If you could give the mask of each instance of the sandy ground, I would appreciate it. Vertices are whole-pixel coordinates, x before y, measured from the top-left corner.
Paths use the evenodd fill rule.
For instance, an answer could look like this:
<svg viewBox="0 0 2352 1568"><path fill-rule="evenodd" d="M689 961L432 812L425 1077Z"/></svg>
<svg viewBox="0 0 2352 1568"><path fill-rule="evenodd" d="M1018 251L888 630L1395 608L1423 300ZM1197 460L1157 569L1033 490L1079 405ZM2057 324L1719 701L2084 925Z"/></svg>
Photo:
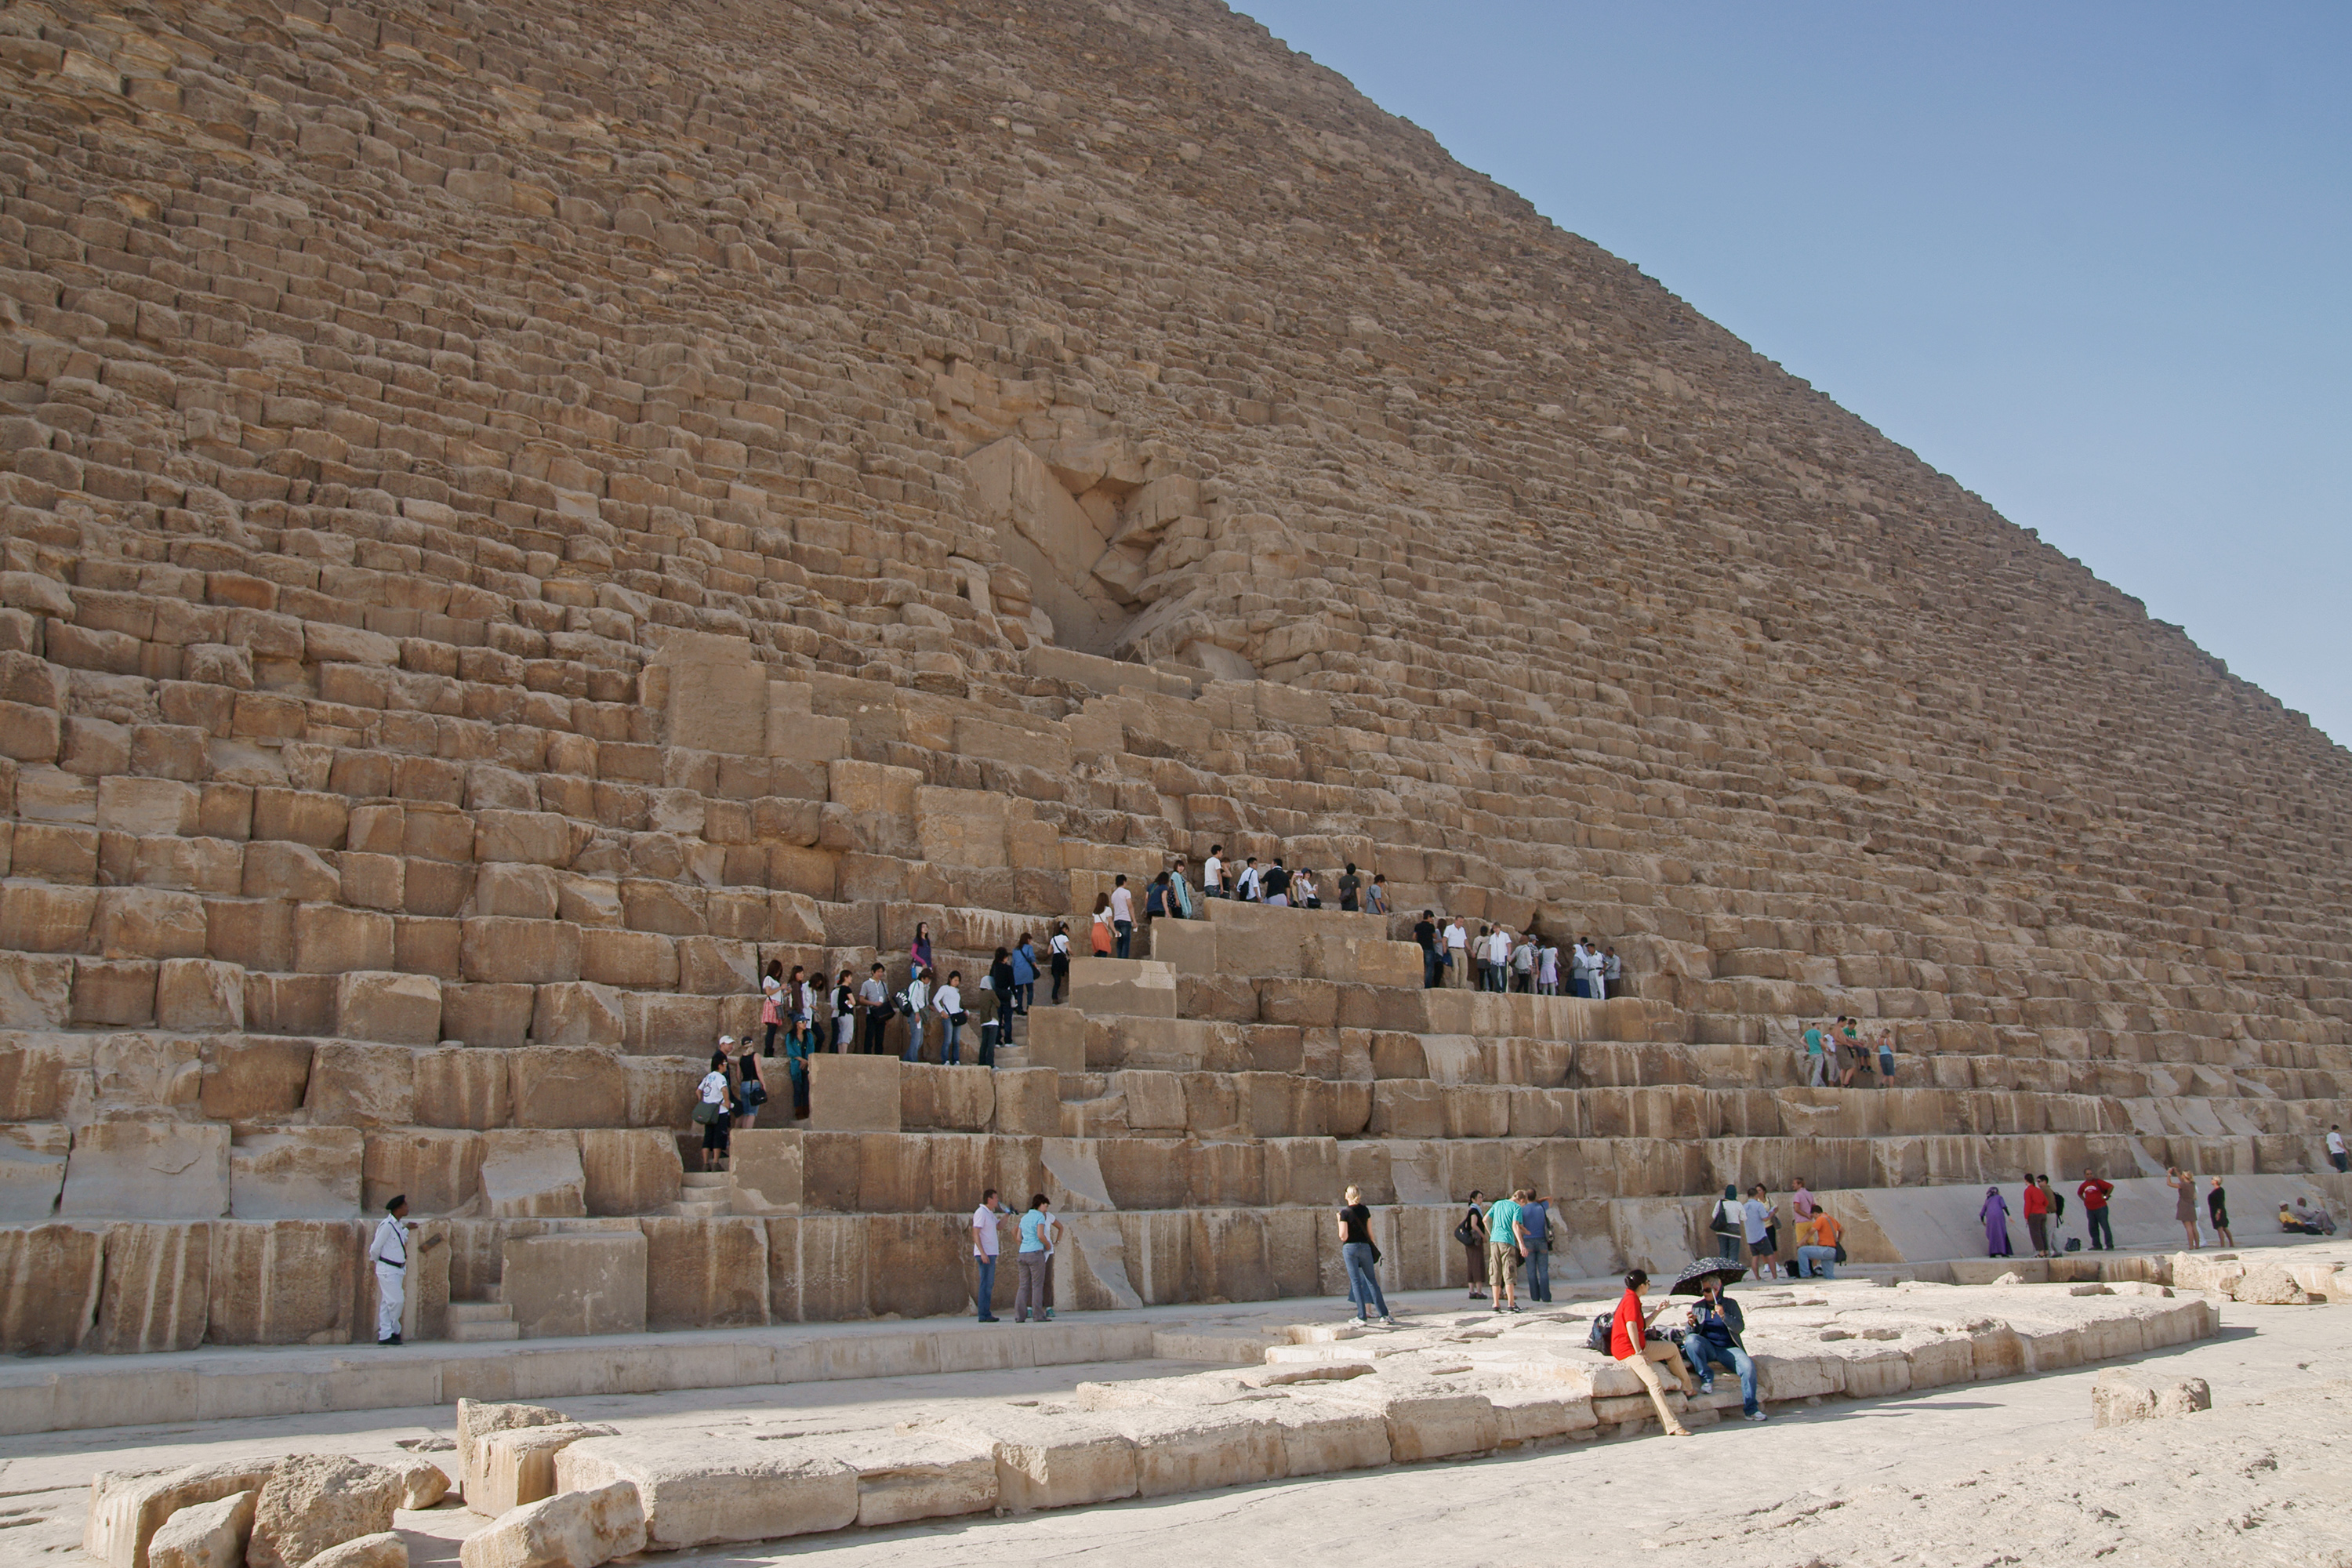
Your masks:
<svg viewBox="0 0 2352 1568"><path fill-rule="evenodd" d="M2216 1409L2197 1416L2094 1434L2089 1393L2098 1369L1791 1410L1761 1426L1726 1422L1683 1442L1653 1436L1002 1520L979 1518L647 1560L682 1564L774 1563L815 1553L841 1565L1167 1563L1210 1555L1225 1563L1400 1562L1740 1563L1745 1568L2075 1563L2352 1565L2352 1310L2224 1305L2221 1338L2138 1359L2153 1373L2207 1377ZM449 1462L450 1411L437 1408L0 1439L0 1563L86 1563L77 1550L88 1477L101 1468L145 1468L245 1453L332 1450L385 1461L420 1452ZM564 1401L575 1418L656 1426L695 1410L769 1430L826 1430L881 1425L968 1400L1052 1396L1086 1381L1190 1373L1196 1364L1158 1363ZM416 1564L455 1562L457 1541L481 1522L458 1509L401 1515Z"/></svg>

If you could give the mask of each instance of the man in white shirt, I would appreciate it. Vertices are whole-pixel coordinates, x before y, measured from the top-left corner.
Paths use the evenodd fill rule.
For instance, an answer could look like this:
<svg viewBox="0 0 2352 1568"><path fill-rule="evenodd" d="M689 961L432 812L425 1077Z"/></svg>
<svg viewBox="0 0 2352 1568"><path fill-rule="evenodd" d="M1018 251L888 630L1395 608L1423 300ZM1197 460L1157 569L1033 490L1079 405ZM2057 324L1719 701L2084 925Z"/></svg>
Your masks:
<svg viewBox="0 0 2352 1568"><path fill-rule="evenodd" d="M1127 886L1128 878L1120 873L1116 879L1110 900L1109 909L1116 938L1116 957L1129 959L1134 926L1133 897Z"/></svg>
<svg viewBox="0 0 2352 1568"><path fill-rule="evenodd" d="M1603 997L1622 994L1622 959L1611 948L1602 957L1602 984L1599 991Z"/></svg>
<svg viewBox="0 0 2352 1568"><path fill-rule="evenodd" d="M1239 877L1236 896L1240 901L1255 901L1259 900L1261 877L1254 856L1246 858L1244 866Z"/></svg>
<svg viewBox="0 0 2352 1568"><path fill-rule="evenodd" d="M1473 983L1468 971L1468 935L1458 916L1449 916L1444 930L1444 941L1450 963L1451 985L1465 988Z"/></svg>
<svg viewBox="0 0 2352 1568"><path fill-rule="evenodd" d="M1507 988L1507 967L1511 948L1509 933L1506 928L1497 924L1486 937L1484 954L1486 988L1496 993L1504 993Z"/></svg>
<svg viewBox="0 0 2352 1568"><path fill-rule="evenodd" d="M918 971L904 993L908 1012L908 1042L902 1053L902 1060L908 1062L920 1061L926 1017L932 992L923 971Z"/></svg>
<svg viewBox="0 0 2352 1568"><path fill-rule="evenodd" d="M2347 1155L2346 1141L2339 1125L2332 1125L2326 1136L2326 1144L2330 1160L2336 1170L2340 1173L2347 1172Z"/></svg>
<svg viewBox="0 0 2352 1568"><path fill-rule="evenodd" d="M404 1195L396 1195L386 1205L386 1214L373 1235L367 1254L373 1264L378 1290L377 1341L378 1345L401 1345L405 1287L405 1270L409 1258L409 1238L415 1227L404 1221L407 1204Z"/></svg>
<svg viewBox="0 0 2352 1568"><path fill-rule="evenodd" d="M1205 896L1213 899L1224 899L1223 847L1221 844L1213 846L1210 856L1203 867L1202 882Z"/></svg>
<svg viewBox="0 0 2352 1568"><path fill-rule="evenodd" d="M985 1190L981 1203L971 1215L972 1250L978 1271L976 1299L978 1322L990 1323L999 1321L992 1311L992 1290L1001 1246L997 1219L1004 1211L994 1187Z"/></svg>
<svg viewBox="0 0 2352 1568"><path fill-rule="evenodd" d="M868 977L859 988L858 996L866 1010L866 1027L861 1054L881 1054L886 1050L885 1033L891 1013L884 966L878 963L872 965Z"/></svg>

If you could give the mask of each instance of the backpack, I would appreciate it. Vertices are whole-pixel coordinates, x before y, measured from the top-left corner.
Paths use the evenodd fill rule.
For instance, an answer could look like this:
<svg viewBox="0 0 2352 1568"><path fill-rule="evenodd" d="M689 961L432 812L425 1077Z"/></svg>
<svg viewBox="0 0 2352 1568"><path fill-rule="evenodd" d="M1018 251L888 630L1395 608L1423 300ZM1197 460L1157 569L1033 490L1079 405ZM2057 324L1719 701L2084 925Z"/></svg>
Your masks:
<svg viewBox="0 0 2352 1568"><path fill-rule="evenodd" d="M1606 1354L1612 1352L1613 1335L1613 1311L1603 1311L1594 1317L1588 1331L1585 1348Z"/></svg>

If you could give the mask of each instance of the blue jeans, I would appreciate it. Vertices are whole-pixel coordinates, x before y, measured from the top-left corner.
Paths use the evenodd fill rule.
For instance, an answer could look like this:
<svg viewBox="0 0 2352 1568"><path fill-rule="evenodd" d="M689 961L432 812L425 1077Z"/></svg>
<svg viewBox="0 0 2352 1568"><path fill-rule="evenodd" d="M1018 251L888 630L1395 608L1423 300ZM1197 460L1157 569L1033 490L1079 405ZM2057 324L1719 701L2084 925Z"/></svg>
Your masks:
<svg viewBox="0 0 2352 1568"><path fill-rule="evenodd" d="M2086 1221L2090 1234L2089 1246L2094 1249L2114 1250L2115 1247L2108 1208L2102 1207L2086 1211Z"/></svg>
<svg viewBox="0 0 2352 1568"><path fill-rule="evenodd" d="M1682 1344L1685 1360L1702 1381L1712 1380L1711 1363L1730 1367L1739 1378L1745 1413L1753 1415L1760 1408L1758 1396L1755 1363L1749 1354L1736 1347L1717 1344L1696 1330L1684 1335Z"/></svg>
<svg viewBox="0 0 2352 1568"><path fill-rule="evenodd" d="M992 1320L992 1291L998 1259L994 1258L976 1258L978 1279L976 1299L978 1321L985 1321Z"/></svg>
<svg viewBox="0 0 2352 1568"><path fill-rule="evenodd" d="M1541 1241L1532 1243L1524 1262L1526 1292L1529 1300L1547 1303L1552 1300L1549 1279L1549 1254Z"/></svg>
<svg viewBox="0 0 2352 1568"><path fill-rule="evenodd" d="M944 1038L942 1062L949 1065L960 1065L960 1026L951 1018L943 1018Z"/></svg>
<svg viewBox="0 0 2352 1568"><path fill-rule="evenodd" d="M1130 946L1135 924L1129 921L1115 921L1113 924L1116 936L1116 956L1123 960L1130 957Z"/></svg>
<svg viewBox="0 0 2352 1568"><path fill-rule="evenodd" d="M1720 1259L1727 1262L1739 1262L1740 1237L1734 1233L1718 1233L1716 1237Z"/></svg>
<svg viewBox="0 0 2352 1568"><path fill-rule="evenodd" d="M1369 1318L1376 1310L1383 1319L1391 1315L1376 1277L1372 1246L1369 1243L1350 1242L1343 1245L1342 1254L1349 1282L1349 1300L1357 1308L1359 1316Z"/></svg>
<svg viewBox="0 0 2352 1568"><path fill-rule="evenodd" d="M1438 954L1433 951L1425 951L1423 955L1424 975L1424 988L1438 988L1442 973L1442 963Z"/></svg>
<svg viewBox="0 0 2352 1568"><path fill-rule="evenodd" d="M923 1015L919 1012L908 1019L908 1042L902 1053L902 1060L908 1062L919 1061L923 1044L924 1030Z"/></svg>
<svg viewBox="0 0 2352 1568"><path fill-rule="evenodd" d="M1834 1247L1801 1247L1796 1249L1800 1276L1828 1279L1836 1279L1836 1256Z"/></svg>

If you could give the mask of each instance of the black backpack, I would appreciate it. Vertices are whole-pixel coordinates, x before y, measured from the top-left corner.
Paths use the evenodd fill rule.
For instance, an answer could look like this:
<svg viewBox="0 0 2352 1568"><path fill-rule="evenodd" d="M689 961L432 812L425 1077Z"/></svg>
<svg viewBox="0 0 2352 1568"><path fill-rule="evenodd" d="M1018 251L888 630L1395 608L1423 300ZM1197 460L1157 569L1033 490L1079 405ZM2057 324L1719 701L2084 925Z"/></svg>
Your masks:
<svg viewBox="0 0 2352 1568"><path fill-rule="evenodd" d="M1604 1311L1595 1315L1588 1332L1586 1346L1588 1350L1607 1353L1612 1352L1613 1335L1613 1311Z"/></svg>

